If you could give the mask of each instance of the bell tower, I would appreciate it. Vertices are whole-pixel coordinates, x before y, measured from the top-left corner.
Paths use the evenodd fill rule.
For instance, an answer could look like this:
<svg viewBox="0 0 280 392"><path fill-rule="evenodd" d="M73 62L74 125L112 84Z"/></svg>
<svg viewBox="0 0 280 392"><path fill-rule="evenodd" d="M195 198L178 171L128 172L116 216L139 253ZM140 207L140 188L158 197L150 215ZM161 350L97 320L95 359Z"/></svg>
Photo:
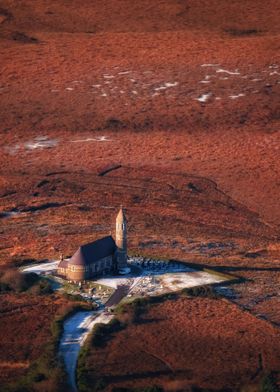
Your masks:
<svg viewBox="0 0 280 392"><path fill-rule="evenodd" d="M127 265L127 221L123 208L121 207L116 219L116 243L117 247L116 256L117 268L125 268Z"/></svg>

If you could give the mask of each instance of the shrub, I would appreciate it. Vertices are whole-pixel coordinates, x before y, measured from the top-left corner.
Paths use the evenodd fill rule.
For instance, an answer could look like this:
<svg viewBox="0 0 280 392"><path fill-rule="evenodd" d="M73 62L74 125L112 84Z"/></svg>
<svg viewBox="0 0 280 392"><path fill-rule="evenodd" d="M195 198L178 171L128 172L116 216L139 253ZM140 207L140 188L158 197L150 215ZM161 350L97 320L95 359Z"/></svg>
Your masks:
<svg viewBox="0 0 280 392"><path fill-rule="evenodd" d="M91 339L91 345L94 347L101 347L105 345L107 341L111 339L112 335L112 333L117 332L125 328L125 324L119 321L118 319L114 318L108 324L98 323L94 327Z"/></svg>
<svg viewBox="0 0 280 392"><path fill-rule="evenodd" d="M119 130L125 128L126 126L126 124L122 121L117 118L111 117L106 120L104 128L107 129L115 130Z"/></svg>
<svg viewBox="0 0 280 392"><path fill-rule="evenodd" d="M7 283L1 282L0 283L0 293L3 292L5 292L10 291L10 287Z"/></svg>
<svg viewBox="0 0 280 392"><path fill-rule="evenodd" d="M174 293L168 293L162 295L143 298L137 298L133 301L129 303L125 303L118 305L115 309L115 314L121 315L128 314L128 320L134 323L141 323L141 316L153 305L161 303L167 300L172 300L178 298L178 294Z"/></svg>
<svg viewBox="0 0 280 392"><path fill-rule="evenodd" d="M261 382L261 392L277 392L278 390L278 389L275 378L273 373L267 374L269 375L264 376Z"/></svg>
<svg viewBox="0 0 280 392"><path fill-rule="evenodd" d="M93 310L98 308L98 305L94 303L89 301L85 298L78 294L75 294L63 293L62 296L70 301L77 302L83 302L83 307L84 305L86 309L90 310L94 309Z"/></svg>
<svg viewBox="0 0 280 392"><path fill-rule="evenodd" d="M200 286L188 288L182 290L182 294L189 296L196 297L205 297L215 299L217 299L221 297L219 295L212 286L208 286L204 285L206 286Z"/></svg>
<svg viewBox="0 0 280 392"><path fill-rule="evenodd" d="M241 36L239 37L245 36L256 35L263 32L261 30L253 29L241 29L227 28L229 29L225 29L224 31L229 34L235 36Z"/></svg>
<svg viewBox="0 0 280 392"><path fill-rule="evenodd" d="M32 288L31 290L33 294L38 295L45 295L52 294L53 292L53 291L50 281L46 279L40 279L39 283Z"/></svg>
<svg viewBox="0 0 280 392"><path fill-rule="evenodd" d="M9 268L5 270L4 270L0 279L1 287L2 289L11 290L16 292L20 292L28 290L31 287L37 282L38 282L39 278L37 274L33 273L22 273L17 270L18 269L13 268Z"/></svg>

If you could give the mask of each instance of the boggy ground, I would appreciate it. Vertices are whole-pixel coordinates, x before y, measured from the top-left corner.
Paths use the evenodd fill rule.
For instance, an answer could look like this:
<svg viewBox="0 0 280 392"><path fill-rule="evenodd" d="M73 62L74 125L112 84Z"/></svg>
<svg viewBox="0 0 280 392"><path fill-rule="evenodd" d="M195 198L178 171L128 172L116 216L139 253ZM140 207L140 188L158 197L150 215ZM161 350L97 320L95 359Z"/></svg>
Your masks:
<svg viewBox="0 0 280 392"><path fill-rule="evenodd" d="M195 0L186 2L165 0L151 2L111 1L73 1L66 6L64 2L3 0L1 4L0 30L1 40L0 107L1 125L0 136L1 264L16 263L32 259L57 258L60 252L70 256L81 243L103 236L113 229L115 215L120 204L126 207L129 220L129 247L132 252L169 257L203 264L247 279L246 283L233 287L239 296L234 300L255 314L260 314L279 325L279 195L280 191L279 140L279 76L280 70L279 47L279 5L278 1L215 1ZM123 166L99 177L109 166Z"/></svg>
<svg viewBox="0 0 280 392"><path fill-rule="evenodd" d="M119 390L116 388L125 388L129 391L137 387L144 387L154 385L162 386L165 391L189 391L196 387L202 390L226 390L230 391L249 390L259 390L257 386L265 375L275 372L279 374L280 365L279 346L279 330L262 320L255 318L247 312L243 312L236 306L224 300L218 300L206 298L182 298L175 301L168 301L153 307L135 324L130 324L123 330L114 334L104 347L91 349L85 364L85 369L90 377L96 382L107 384L106 391Z"/></svg>

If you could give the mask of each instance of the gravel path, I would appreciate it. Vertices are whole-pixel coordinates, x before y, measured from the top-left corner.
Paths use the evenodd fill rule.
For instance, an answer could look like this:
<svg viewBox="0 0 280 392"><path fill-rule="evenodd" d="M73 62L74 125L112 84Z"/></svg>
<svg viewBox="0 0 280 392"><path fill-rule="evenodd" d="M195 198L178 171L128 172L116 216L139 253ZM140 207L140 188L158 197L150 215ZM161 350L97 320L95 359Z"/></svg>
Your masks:
<svg viewBox="0 0 280 392"><path fill-rule="evenodd" d="M82 345L96 323L107 323L114 317L111 315L106 315L103 311L99 312L93 311L79 311L72 316L67 319L64 323L64 331L60 342L59 349L59 354L63 360L67 374L68 372L69 384L72 392L77 392L76 379L76 367L79 354Z"/></svg>

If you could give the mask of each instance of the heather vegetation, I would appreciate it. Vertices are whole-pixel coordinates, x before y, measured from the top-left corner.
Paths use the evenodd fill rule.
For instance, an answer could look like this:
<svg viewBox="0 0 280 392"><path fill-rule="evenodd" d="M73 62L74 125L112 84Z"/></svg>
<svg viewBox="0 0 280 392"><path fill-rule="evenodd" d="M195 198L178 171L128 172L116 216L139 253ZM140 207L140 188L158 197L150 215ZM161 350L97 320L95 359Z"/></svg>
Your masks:
<svg viewBox="0 0 280 392"><path fill-rule="evenodd" d="M98 377L98 375L92 374L89 375L88 368L87 359L91 349L96 349L101 348L105 346L109 340L113 338L114 334L122 330L126 327L126 324L120 321L116 317L107 324L100 323L96 324L84 347L83 346L80 352L76 374L77 376L77 384L80 392L95 392L104 390L107 384L103 378Z"/></svg>
<svg viewBox="0 0 280 392"><path fill-rule="evenodd" d="M83 374L93 379L93 388L101 390L111 375L119 376L113 392L140 391L143 385L157 386L144 388L145 392L158 391L163 387L201 392L233 390L247 392L275 392L280 376L272 373L280 368L279 329L273 328L280 325L279 296L280 269L279 148L279 71L279 0L190 0L94 1L90 0L20 1L2 0L0 12L1 38L0 111L1 115L0 264L12 263L24 257L36 260L57 258L59 251L70 256L78 245L108 233L111 229L111 209L123 203L131 216L128 241L131 251L186 260L240 276L245 280L232 288L236 296L233 302L218 299L215 290L202 287L185 290L181 295L146 300L141 298L131 305L122 304L117 315L126 328L115 333L101 326L96 331L97 345L90 346L86 359L88 372ZM37 361L61 327L59 323L50 326L62 305L77 297L60 297L54 293L46 280L29 275L20 276L14 271L0 271L0 337L0 380L25 376L30 363ZM55 368L42 358L42 364L37 364L32 380L18 386L18 390L51 391L60 385ZM260 352L264 359L261 367L258 360Z"/></svg>
<svg viewBox="0 0 280 392"><path fill-rule="evenodd" d="M118 305L115 309L115 313L120 316L125 314L129 314L129 318L132 323L141 323L141 316L150 309L152 305L155 305L163 302L166 300L174 300L180 298L180 296L195 297L201 297L215 299L219 299L220 295L216 291L214 287L209 285L205 285L201 286L197 286L189 288L184 289L178 293L170 293L156 296L152 296L143 298L137 298L130 302L124 302Z"/></svg>
<svg viewBox="0 0 280 392"><path fill-rule="evenodd" d="M277 392L277 374L262 369L262 365L256 370L255 358L258 358L261 348L266 351L267 358L271 356L270 347L270 340L262 341L260 337L264 327L272 332L269 326L264 326L260 320L256 327L254 318L229 302L225 301L220 301L214 287L201 286L195 288L185 289L182 293L146 298L139 298L131 302L125 302L117 306L115 310L116 318L109 325L97 324L80 355L77 370L77 379L80 392L111 390L117 392L164 391L167 378L181 375L181 368L192 369L198 382L197 386L189 385L189 390L196 392L208 392L213 390L213 384L222 385L225 381L230 385L234 385L236 381L231 377L227 380L220 377L228 377L233 368L240 376L239 386L234 389L243 392ZM201 372L206 370L199 357L209 345L209 349L213 344L219 347L213 354L217 361L222 352L224 360L224 373L208 366L209 381L209 388L200 387ZM220 327L237 343L228 345L228 341L224 341L220 335ZM161 372L166 375L162 377L163 385L153 385L153 376ZM138 386L137 378L133 380L133 374L151 384L145 388ZM239 353L241 361L249 364L246 368L237 361L232 362L232 357L236 356L236 349ZM119 362L118 371L114 370L111 377L112 368L109 364ZM239 338L242 330L244 347L239 346ZM177 350L180 354L180 364L177 365ZM192 330L198 335L196 339L192 339ZM113 351L120 347L124 347L123 351L118 349L118 355ZM273 339L277 339L276 329L273 333ZM215 337L213 341L209 338L209 332ZM215 390L220 391L225 389L218 386ZM234 325L235 321L239 319L239 325ZM249 381L254 377L254 382ZM199 322L199 333L197 328ZM201 313L197 313L200 308Z"/></svg>
<svg viewBox="0 0 280 392"><path fill-rule="evenodd" d="M39 391L43 390L47 392L69 392L69 387L67 383L67 378L63 364L58 356L58 348L63 329L64 321L73 314L79 310L84 309L88 309L87 305L75 304L68 307L60 314L55 319L51 325L51 329L52 337L50 342L46 345L43 353L38 360L33 363L26 377L19 381L16 385L11 387L12 389L7 388L7 392L20 392L23 390L30 391Z"/></svg>

